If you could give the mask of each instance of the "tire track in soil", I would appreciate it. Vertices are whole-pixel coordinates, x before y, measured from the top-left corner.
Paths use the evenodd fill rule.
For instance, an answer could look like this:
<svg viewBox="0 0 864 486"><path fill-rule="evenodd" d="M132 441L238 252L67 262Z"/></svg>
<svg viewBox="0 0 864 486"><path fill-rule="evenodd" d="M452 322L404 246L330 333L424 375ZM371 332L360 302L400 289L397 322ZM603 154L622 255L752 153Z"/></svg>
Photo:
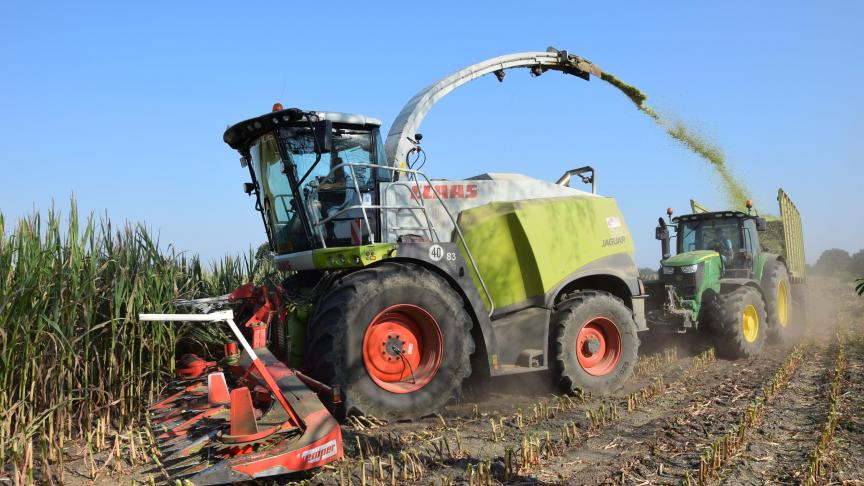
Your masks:
<svg viewBox="0 0 864 486"><path fill-rule="evenodd" d="M849 363L845 378L846 382L841 397L841 415L831 447L829 465L831 469L830 482L838 484L861 484L864 477L864 432L864 322L860 322L848 345L848 355ZM812 448L818 438L809 446Z"/></svg>
<svg viewBox="0 0 864 486"><path fill-rule="evenodd" d="M496 378L492 381L509 381L495 391L488 391L482 401L467 401L447 406L443 414L449 426L453 425L470 434L489 435L490 430L489 419L493 417L503 417L512 416L520 409L527 414L533 406L545 401L553 402L555 398L550 378L547 373L538 372L532 376L520 375L521 384L512 377ZM645 387L657 376L661 376L670 381L683 373L692 361L690 353L682 357L679 349L679 357L673 361L662 365L655 372L632 377L621 390L608 397L587 396L584 402L572 397L577 406L567 413L579 415L608 401L622 398ZM424 430L437 431L443 428L438 417L428 417L420 420L393 423L383 427L370 430L342 429L350 434L373 437L385 433L416 433ZM671 345L656 352L676 347ZM526 429L533 428L529 425L540 424L526 424Z"/></svg>
<svg viewBox="0 0 864 486"><path fill-rule="evenodd" d="M748 433L748 444L743 452L728 465L721 474L720 484L729 485L760 483L775 484L796 484L800 481L801 465L806 463L814 443L818 440L828 409L825 395L833 361L836 356L836 346L814 345L814 351L805 355L789 383L767 406L758 426Z"/></svg>
<svg viewBox="0 0 864 486"><path fill-rule="evenodd" d="M698 468L699 458L713 435L723 432L731 425L736 423L741 412L785 359L790 348L771 347L759 356L748 360L729 361L719 360L715 364L677 383L671 383L664 396L656 399L647 407L624 415L613 425L544 467L544 471L556 471L557 481L572 484L598 484L606 482L642 483L647 480L661 484L679 484L687 471ZM536 479L549 481L554 476L541 472Z"/></svg>
<svg viewBox="0 0 864 486"><path fill-rule="evenodd" d="M364 449L363 457L368 461L370 448L373 455L387 457L390 453L399 458L400 452L418 448L425 451L424 442L445 435L449 437L450 447L456 449L453 429L459 429L462 453L456 452L457 459L444 459L423 464L431 476L440 478L449 477L457 481L464 476L468 464L476 464L484 460L499 461L506 446L517 450L522 438L528 433L541 437L548 431L554 439L559 438L564 424L574 422L579 424L583 433L588 428L586 414L588 410L613 402L626 404L627 395L644 388L660 375L668 382L679 380L692 366L693 356L704 349L690 344L684 351L673 343L649 348L652 356L672 348L678 348L678 357L673 361L665 362L656 369L631 378L620 391L609 397L589 397L582 403L574 397L575 407L569 410L553 410L552 416L534 422L529 420L530 408L539 403L547 402L554 407L556 397L550 394L551 387L542 383L551 379L546 373L537 373L526 386L517 392L505 386L503 391L491 393L480 403L465 402L448 406L442 417L431 417L411 422L399 422L372 428L362 428L354 426L343 426L346 457L355 462L361 456L360 448ZM504 418L503 438L496 441L491 440L491 425L488 420L493 417L497 420ZM519 409L526 413L524 427L520 430L512 418ZM329 474L318 474L312 481L333 484ZM359 438L361 446L356 446Z"/></svg>

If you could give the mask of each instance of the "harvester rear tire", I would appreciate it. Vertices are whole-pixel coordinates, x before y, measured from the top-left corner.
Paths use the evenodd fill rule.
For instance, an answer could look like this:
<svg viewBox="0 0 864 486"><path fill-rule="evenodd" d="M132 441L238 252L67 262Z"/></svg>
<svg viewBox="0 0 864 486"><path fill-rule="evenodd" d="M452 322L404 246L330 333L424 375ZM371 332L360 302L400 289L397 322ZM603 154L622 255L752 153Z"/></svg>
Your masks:
<svg viewBox="0 0 864 486"><path fill-rule="evenodd" d="M788 273L784 264L780 261L775 260L765 264L762 286L767 316L767 339L771 342L793 342L800 334L797 328L801 323L796 315L797 307L793 305L792 287Z"/></svg>
<svg viewBox="0 0 864 486"><path fill-rule="evenodd" d="M603 291L583 291L571 295L559 305L552 317L553 350L555 358L553 365L561 387L564 392L574 392L579 389L600 394L612 392L620 388L631 375L638 358L639 339L637 333L637 328L632 312L620 298ZM587 346L580 342L580 336L584 337L586 331L593 331L588 326L596 326L595 335L604 339L603 349L608 345L616 346L614 342L617 337L617 356L603 365L604 358L594 367L584 365L584 355L580 362L579 346Z"/></svg>
<svg viewBox="0 0 864 486"><path fill-rule="evenodd" d="M473 321L462 298L442 277L420 265L390 262L351 273L338 280L322 298L309 322L306 360L308 374L324 383L342 386L344 405L333 411L339 416L346 414L363 414L392 419L418 418L441 410L447 402L459 396L463 382L471 372L470 358L474 348L471 332ZM410 389L422 382L418 380L409 385L409 390L387 390L394 384L380 382L381 378L372 374L368 348L363 349L373 323L381 321L380 315L394 308L422 309L422 314L432 318L440 331L440 364L420 389ZM397 387L406 381L397 381ZM411 370L412 381L415 373Z"/></svg>
<svg viewBox="0 0 864 486"><path fill-rule="evenodd" d="M716 320L720 333L716 348L718 353L722 357L731 359L754 356L760 352L766 339L766 314L764 301L760 292L755 288L747 286L742 286L720 295L717 304L719 315Z"/></svg>

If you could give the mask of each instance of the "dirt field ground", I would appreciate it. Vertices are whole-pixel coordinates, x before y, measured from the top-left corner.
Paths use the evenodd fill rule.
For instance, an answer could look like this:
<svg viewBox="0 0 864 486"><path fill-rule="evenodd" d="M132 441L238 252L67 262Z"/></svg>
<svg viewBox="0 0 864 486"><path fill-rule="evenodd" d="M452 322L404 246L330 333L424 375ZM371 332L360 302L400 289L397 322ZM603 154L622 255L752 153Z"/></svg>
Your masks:
<svg viewBox="0 0 864 486"><path fill-rule="evenodd" d="M387 424L368 416L342 426L347 458L308 477L280 478L256 484L289 484L293 482L333 485L448 484L477 485L500 484L804 484L810 474L815 451L830 419L832 403L838 420L819 459L823 484L864 484L864 454L864 301L833 281L823 279L812 284L809 334L797 345L772 345L757 358L734 361L715 359L708 340L684 336L644 339L636 376L613 397L563 397L552 395L547 375L537 374L497 380L490 385L468 387L463 402L448 406L444 414L413 422ZM163 481L152 466L127 467L121 462L101 469L95 484ZM67 465L66 481L92 483L92 461L81 460Z"/></svg>

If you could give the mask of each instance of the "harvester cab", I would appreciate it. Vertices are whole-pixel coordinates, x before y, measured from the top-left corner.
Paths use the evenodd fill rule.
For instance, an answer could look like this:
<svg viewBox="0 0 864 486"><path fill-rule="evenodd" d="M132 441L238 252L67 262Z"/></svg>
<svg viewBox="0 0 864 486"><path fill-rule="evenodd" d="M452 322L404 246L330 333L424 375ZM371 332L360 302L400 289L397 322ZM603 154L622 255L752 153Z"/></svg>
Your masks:
<svg viewBox="0 0 864 486"><path fill-rule="evenodd" d="M799 213L782 189L778 194L782 217L769 219L754 214L751 201L746 201L747 211L709 211L692 200L693 213L672 218L672 210L668 210L670 225L661 217L654 236L661 241L662 258L658 281L645 282L650 296L647 305L647 320L651 330L683 332L705 327L719 337L718 346L730 356L750 355L759 351L765 339L786 339L797 335L799 326L803 323L804 280L803 243ZM671 237L675 236L675 255L671 251Z"/></svg>
<svg viewBox="0 0 864 486"><path fill-rule="evenodd" d="M233 126L224 135L225 142L240 152L242 165L248 168L251 180L244 189L256 198L256 206L261 213L272 250L278 255L301 252L331 246L356 246L374 243L378 234L375 213L361 208L377 204L379 183L390 178L392 173L372 168L386 166L383 144L380 133L380 121L361 116L338 113L306 112L296 109L283 110L277 103L274 112Z"/></svg>

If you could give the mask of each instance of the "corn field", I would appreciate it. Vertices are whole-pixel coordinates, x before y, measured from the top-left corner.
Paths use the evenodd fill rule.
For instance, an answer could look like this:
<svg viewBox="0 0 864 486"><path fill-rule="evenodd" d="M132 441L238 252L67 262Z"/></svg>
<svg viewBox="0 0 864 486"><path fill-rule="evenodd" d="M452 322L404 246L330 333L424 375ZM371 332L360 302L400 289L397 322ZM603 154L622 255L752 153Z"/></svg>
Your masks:
<svg viewBox="0 0 864 486"><path fill-rule="evenodd" d="M61 462L64 443L85 437L97 424L123 430L138 421L143 405L155 398L166 380L172 376L176 346L199 350L218 341L221 333L190 324L142 323L137 320L138 312L170 312L174 300L221 295L265 272L252 251L241 256L227 256L204 270L197 256L182 255L170 247L162 251L143 225L126 224L115 229L105 217L80 219L74 201L67 216L52 209L44 216L35 213L7 227L4 217L0 212L0 464L14 464L30 470L34 454L42 462Z"/></svg>

